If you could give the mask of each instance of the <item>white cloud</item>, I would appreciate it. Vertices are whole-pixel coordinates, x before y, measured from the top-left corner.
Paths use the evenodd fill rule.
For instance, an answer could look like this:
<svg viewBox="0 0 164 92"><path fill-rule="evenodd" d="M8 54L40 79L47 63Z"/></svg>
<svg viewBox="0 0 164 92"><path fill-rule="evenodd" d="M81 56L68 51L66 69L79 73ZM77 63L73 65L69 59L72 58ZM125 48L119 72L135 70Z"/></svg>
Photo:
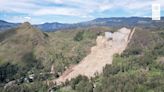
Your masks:
<svg viewBox="0 0 164 92"><path fill-rule="evenodd" d="M31 21L31 17L27 16L24 17L20 16L12 16L14 17L10 17L10 18L6 20L10 22L10 21L13 22L11 21L20 22L24 22L29 21L30 22Z"/></svg>
<svg viewBox="0 0 164 92"><path fill-rule="evenodd" d="M64 1L62 0L46 0L49 2L60 4L64 3Z"/></svg>
<svg viewBox="0 0 164 92"><path fill-rule="evenodd" d="M151 8L151 5L154 1L154 3L157 1L145 0L126 0L122 1L118 0L41 0L43 1L37 0L16 0L18 1L10 0L0 0L0 7L1 11L11 12L16 13L21 13L33 16L52 15L57 15L76 16L82 16L80 17L88 16L92 16L89 14L93 13L92 14L96 12L101 13L104 11L109 10L113 10L117 8L120 8L130 12L133 11L135 12L135 10L140 10L145 13L145 11ZM161 9L164 8L164 0L159 0L156 2L161 4ZM54 5L55 6L50 6L47 4L54 4ZM56 6L55 4L60 4L59 6ZM62 6L60 6L61 4Z"/></svg>
<svg viewBox="0 0 164 92"><path fill-rule="evenodd" d="M35 15L61 15L74 16L78 16L83 15L83 13L76 9L72 8L66 8L52 7L53 8L50 7L48 8L46 8L40 9L33 13Z"/></svg>
<svg viewBox="0 0 164 92"><path fill-rule="evenodd" d="M24 19L31 20L31 17L27 16L25 16Z"/></svg>
<svg viewBox="0 0 164 92"><path fill-rule="evenodd" d="M38 5L37 5L32 2L30 1L32 0L19 0L15 1L11 0L1 0L0 3L0 9L3 11L14 13L19 13L30 14L36 10L40 8L42 7Z"/></svg>
<svg viewBox="0 0 164 92"><path fill-rule="evenodd" d="M106 4L100 4L99 6L99 10L102 11L108 10L112 8L113 6L108 3Z"/></svg>

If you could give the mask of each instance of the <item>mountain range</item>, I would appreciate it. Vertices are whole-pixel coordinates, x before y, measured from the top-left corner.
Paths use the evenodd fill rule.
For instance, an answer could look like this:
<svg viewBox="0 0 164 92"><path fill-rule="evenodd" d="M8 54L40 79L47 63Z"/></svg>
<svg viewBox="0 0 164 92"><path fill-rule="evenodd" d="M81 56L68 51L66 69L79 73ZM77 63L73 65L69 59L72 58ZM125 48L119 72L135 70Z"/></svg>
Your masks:
<svg viewBox="0 0 164 92"><path fill-rule="evenodd" d="M72 24L64 23L60 23L56 22L50 23L38 24L32 25L39 29L43 31L47 31L47 32L60 30L67 29L79 28L83 27L98 26L105 26L117 28L126 27L131 27L129 28L136 26L142 27L147 28L145 27L154 28L158 28L162 26L164 27L164 16L163 18L162 16L160 21L155 21L150 18L146 17L115 17L111 18L99 18L89 21L77 23ZM8 30L9 29L19 27L17 26L21 23L12 23L1 20L0 21L0 31Z"/></svg>

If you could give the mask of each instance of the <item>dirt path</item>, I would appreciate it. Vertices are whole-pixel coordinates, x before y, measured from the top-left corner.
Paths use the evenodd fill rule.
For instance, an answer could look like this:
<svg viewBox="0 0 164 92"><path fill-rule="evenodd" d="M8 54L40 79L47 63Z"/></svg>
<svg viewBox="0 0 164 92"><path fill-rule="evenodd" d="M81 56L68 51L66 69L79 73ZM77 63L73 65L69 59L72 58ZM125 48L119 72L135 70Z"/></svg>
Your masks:
<svg viewBox="0 0 164 92"><path fill-rule="evenodd" d="M64 82L68 79L69 80L78 76L79 75L84 75L90 77L94 77L95 75L95 73L102 73L103 69L103 67L107 64L112 64L113 56L113 55L117 53L120 54L124 51L128 44L135 30L135 28L131 31L132 30L125 28L123 28L119 30L118 31L113 33L111 38L109 39L108 37L98 36L96 41L97 43L97 45L91 48L91 53L87 56L77 65L65 71L62 76L60 76L57 80L53 80L54 83L61 84L59 83Z"/></svg>

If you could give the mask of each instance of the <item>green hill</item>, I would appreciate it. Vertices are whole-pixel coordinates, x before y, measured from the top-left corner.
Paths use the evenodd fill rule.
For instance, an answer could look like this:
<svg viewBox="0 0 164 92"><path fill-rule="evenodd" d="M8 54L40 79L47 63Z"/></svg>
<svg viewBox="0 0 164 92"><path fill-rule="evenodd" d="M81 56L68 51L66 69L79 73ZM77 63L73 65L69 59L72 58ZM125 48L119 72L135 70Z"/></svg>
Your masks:
<svg viewBox="0 0 164 92"><path fill-rule="evenodd" d="M0 44L0 57L2 61L1 63L4 62L8 62L13 63L18 62L24 60L24 57L30 53L33 53L33 50L37 49L38 47L43 46L46 44L46 37L43 33L38 30L34 28L28 23L24 23L20 25L19 28L15 29L16 30L11 30L7 32L0 34L4 36L1 40L2 40Z"/></svg>

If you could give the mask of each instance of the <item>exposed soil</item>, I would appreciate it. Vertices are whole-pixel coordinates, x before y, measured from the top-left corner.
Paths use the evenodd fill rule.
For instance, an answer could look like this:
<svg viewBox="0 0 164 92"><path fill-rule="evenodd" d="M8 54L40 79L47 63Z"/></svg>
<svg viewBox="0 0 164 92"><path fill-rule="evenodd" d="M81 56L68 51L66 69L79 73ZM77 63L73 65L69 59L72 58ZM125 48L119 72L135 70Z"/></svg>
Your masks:
<svg viewBox="0 0 164 92"><path fill-rule="evenodd" d="M96 41L97 43L97 45L91 48L91 53L84 58L80 63L75 66L70 68L63 73L59 78L53 81L54 83L61 84L59 83L64 82L68 79L69 80L78 76L79 75L84 75L90 78L90 77L94 77L96 73L101 74L103 70L103 67L107 64L112 64L113 56L115 54L121 54L126 48L131 39L133 34L135 30L135 28L132 30L126 28L122 28L116 32L113 33L111 38L109 39L108 37L102 36L98 36Z"/></svg>

